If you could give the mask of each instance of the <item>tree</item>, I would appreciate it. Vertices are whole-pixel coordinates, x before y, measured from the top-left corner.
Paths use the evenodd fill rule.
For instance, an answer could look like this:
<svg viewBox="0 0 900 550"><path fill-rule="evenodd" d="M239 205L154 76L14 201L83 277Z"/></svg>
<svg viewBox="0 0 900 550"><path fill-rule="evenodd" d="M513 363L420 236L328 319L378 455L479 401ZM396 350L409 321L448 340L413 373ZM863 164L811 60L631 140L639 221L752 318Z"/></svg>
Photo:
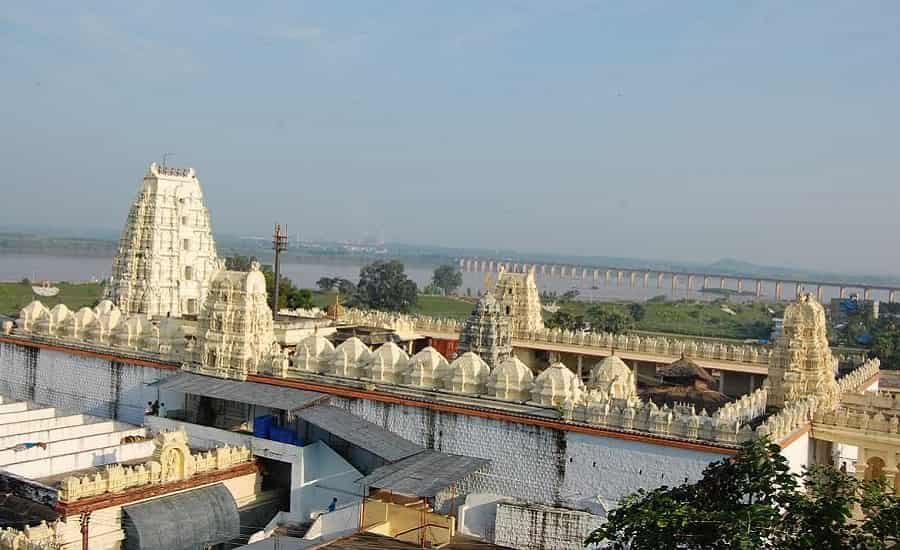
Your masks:
<svg viewBox="0 0 900 550"><path fill-rule="evenodd" d="M390 311L409 312L416 303L418 290L416 284L406 276L402 262L395 261L376 261L363 267L360 272L360 280L353 298L353 302L368 308Z"/></svg>
<svg viewBox="0 0 900 550"><path fill-rule="evenodd" d="M564 310L559 310L549 316L543 323L549 328L558 328L571 331L583 329L585 324L583 316L576 316Z"/></svg>
<svg viewBox="0 0 900 550"><path fill-rule="evenodd" d="M226 264L226 269L234 271L250 271L252 262L257 261L256 257L239 255L233 255L226 258L225 262Z"/></svg>
<svg viewBox="0 0 900 550"><path fill-rule="evenodd" d="M588 537L584 545L598 544L605 548L641 550L648 549L669 549L782 548L786 549L893 548L900 540L900 498L888 491L884 480L862 481L828 466L814 466L801 475L793 474L778 445L761 438L744 444L736 456L711 464L697 483L670 487L664 486L651 491L641 490L623 499L618 508L610 512L605 523ZM863 521L854 523L851 513L858 504L867 515Z"/></svg>
<svg viewBox="0 0 900 550"><path fill-rule="evenodd" d="M316 281L316 285L320 291L324 292L328 292L333 290L337 284L339 278L329 277L322 277Z"/></svg>
<svg viewBox="0 0 900 550"><path fill-rule="evenodd" d="M645 313L645 309L643 305L637 302L629 304L628 309L631 316L635 322L640 322L644 317Z"/></svg>
<svg viewBox="0 0 900 550"><path fill-rule="evenodd" d="M442 289L445 295L451 294L462 285L463 281L462 275L460 271L451 265L441 265L434 270L432 282L438 288Z"/></svg>
<svg viewBox="0 0 900 550"><path fill-rule="evenodd" d="M356 286L352 282L348 280L343 278L339 278L336 285L338 293L344 296L350 296L354 294L356 290Z"/></svg>
<svg viewBox="0 0 900 550"><path fill-rule="evenodd" d="M585 320L590 323L592 331L597 332L609 332L615 334L623 333L634 325L634 320L629 313L617 305L596 305L589 308L585 313Z"/></svg>

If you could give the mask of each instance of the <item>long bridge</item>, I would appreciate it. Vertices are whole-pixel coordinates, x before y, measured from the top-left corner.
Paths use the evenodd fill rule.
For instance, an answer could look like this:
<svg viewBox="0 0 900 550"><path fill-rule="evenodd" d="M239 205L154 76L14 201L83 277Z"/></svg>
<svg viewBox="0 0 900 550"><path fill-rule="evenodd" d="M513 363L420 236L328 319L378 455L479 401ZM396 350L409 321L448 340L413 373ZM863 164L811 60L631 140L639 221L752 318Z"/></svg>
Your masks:
<svg viewBox="0 0 900 550"><path fill-rule="evenodd" d="M699 290L720 289L752 294L759 298L766 296L772 297L776 300L792 299L802 292L814 292L820 301L824 301L827 289L832 289L837 296L846 299L854 290L865 300L876 299L894 303L900 286L895 286L849 281L802 280L724 273L615 267L606 267L548 263L532 263L480 258L459 258L458 263L461 271L490 273L502 270L513 272L525 272L533 268L536 277L591 281L621 288L644 288L669 289L673 292L683 288L688 291ZM785 296L785 289L792 292Z"/></svg>

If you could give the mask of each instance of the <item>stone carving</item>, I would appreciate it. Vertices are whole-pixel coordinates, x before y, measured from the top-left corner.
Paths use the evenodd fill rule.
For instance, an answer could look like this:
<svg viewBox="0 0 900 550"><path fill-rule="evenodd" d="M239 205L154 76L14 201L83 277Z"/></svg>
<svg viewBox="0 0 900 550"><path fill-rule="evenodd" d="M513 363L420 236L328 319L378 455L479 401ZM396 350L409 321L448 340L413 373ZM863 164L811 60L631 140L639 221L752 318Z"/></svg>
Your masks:
<svg viewBox="0 0 900 550"><path fill-rule="evenodd" d="M447 359L431 346L425 348L410 358L404 377L404 384L411 386L423 388L438 388L441 384L441 377L446 374L449 366Z"/></svg>
<svg viewBox="0 0 900 550"><path fill-rule="evenodd" d="M357 337L352 337L339 344L335 349L330 367L327 372L334 375L349 378L362 378L364 371L364 367L371 356L371 352L367 346Z"/></svg>
<svg viewBox="0 0 900 550"><path fill-rule="evenodd" d="M600 362L592 369L588 386L589 389L602 391L612 399L629 400L637 397L637 386L635 374L617 355L611 355Z"/></svg>
<svg viewBox="0 0 900 550"><path fill-rule="evenodd" d="M52 550L59 548L58 539L65 523L61 520L50 524L42 520L37 526L26 526L22 531L12 528L0 528L0 550Z"/></svg>
<svg viewBox="0 0 900 550"><path fill-rule="evenodd" d="M447 368L447 373L443 381L443 387L451 392L465 394L485 394L485 386L490 370L487 364L477 355L471 352L466 352L453 361Z"/></svg>
<svg viewBox="0 0 900 550"><path fill-rule="evenodd" d="M835 402L839 394L839 389L835 379L837 360L832 354L827 341L827 327L824 309L811 294L803 294L785 309L783 331L776 341L769 363L769 380L770 388L768 399L770 405L781 407L792 400L800 400L813 395L824 401Z"/></svg>
<svg viewBox="0 0 900 550"><path fill-rule="evenodd" d="M256 374L261 370L275 370L273 362L287 362L276 348L271 310L267 304L266 283L258 263L254 262L249 272L220 271L211 282L208 296L198 324L199 356L187 364L188 370L219 377L243 380L249 374Z"/></svg>
<svg viewBox="0 0 900 550"><path fill-rule="evenodd" d="M378 348L368 359L364 369L366 378L378 382L397 384L401 383L409 362L409 355L393 342L387 342Z"/></svg>
<svg viewBox="0 0 900 550"><path fill-rule="evenodd" d="M534 381L534 375L529 367L516 357L512 356L504 361L491 372L487 384L487 394L495 398L508 401L526 401L530 399Z"/></svg>
<svg viewBox="0 0 900 550"><path fill-rule="evenodd" d="M327 371L328 363L332 360L335 350L333 344L327 339L317 334L313 334L300 342L297 347L291 359L293 367L296 371L318 373Z"/></svg>
<svg viewBox="0 0 900 550"><path fill-rule="evenodd" d="M204 205L202 188L193 169L169 169L152 163L143 181L140 192L129 213L112 266L112 276L106 293L126 314L139 313L155 316L197 314L201 311L212 279L225 265L217 256L208 212Z"/></svg>
<svg viewBox="0 0 900 550"><path fill-rule="evenodd" d="M516 332L523 331L534 331L544 328L542 316L539 291L535 282L534 268L533 267L525 273L512 273L501 268L494 291L504 314L510 317L512 329Z"/></svg>
<svg viewBox="0 0 900 550"><path fill-rule="evenodd" d="M544 406L560 406L567 402L581 402L584 389L584 385L577 375L562 363L557 362L552 364L535 378L531 395L534 403Z"/></svg>
<svg viewBox="0 0 900 550"><path fill-rule="evenodd" d="M120 492L140 486L175 482L212 471L229 469L239 464L253 461L252 451L245 447L226 446L203 452L191 453L188 447L186 434L182 431L159 432L154 441L156 448L151 460L137 465L130 465L113 464L96 473L82 476L70 476L62 481L59 488L59 497L62 501L71 502L104 494Z"/></svg>
<svg viewBox="0 0 900 550"><path fill-rule="evenodd" d="M472 352L478 355L492 368L497 366L512 355L512 351L510 324L510 317L503 313L500 304L489 291L485 291L479 300L472 314L467 318L460 334L458 348L460 353Z"/></svg>

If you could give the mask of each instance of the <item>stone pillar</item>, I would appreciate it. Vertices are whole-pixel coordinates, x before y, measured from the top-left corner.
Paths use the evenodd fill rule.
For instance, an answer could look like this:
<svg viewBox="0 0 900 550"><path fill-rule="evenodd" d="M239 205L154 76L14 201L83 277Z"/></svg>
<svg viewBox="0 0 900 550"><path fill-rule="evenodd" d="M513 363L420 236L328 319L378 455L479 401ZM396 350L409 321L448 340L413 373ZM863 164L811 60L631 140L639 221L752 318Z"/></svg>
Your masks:
<svg viewBox="0 0 900 550"><path fill-rule="evenodd" d="M711 281L711 277L709 276L704 276L703 281L703 288L705 289L709 289L710 287Z"/></svg>
<svg viewBox="0 0 900 550"><path fill-rule="evenodd" d="M649 279L650 273L646 271L643 275L643 288L648 288L649 284Z"/></svg>
<svg viewBox="0 0 900 550"><path fill-rule="evenodd" d="M629 288L633 288L632 289L636 287L636 281L637 273L635 272L631 272L630 275L630 284Z"/></svg>
<svg viewBox="0 0 900 550"><path fill-rule="evenodd" d="M606 270L605 277L605 284L606 286L610 286L611 282L611 270Z"/></svg>
<svg viewBox="0 0 900 550"><path fill-rule="evenodd" d="M692 291L694 286L694 277L693 275L689 275L687 281L687 289L688 291Z"/></svg>
<svg viewBox="0 0 900 550"><path fill-rule="evenodd" d="M577 355L577 375L579 380L583 380L583 355Z"/></svg>
<svg viewBox="0 0 900 550"><path fill-rule="evenodd" d="M493 272L494 270L494 261L492 260L488 262L488 270L489 272Z"/></svg>
<svg viewBox="0 0 900 550"><path fill-rule="evenodd" d="M818 285L816 290L816 294L817 300L819 303L823 303L824 299L824 288L822 285Z"/></svg>
<svg viewBox="0 0 900 550"><path fill-rule="evenodd" d="M737 291L739 294L743 292L744 280L742 279L737 279Z"/></svg>
<svg viewBox="0 0 900 550"><path fill-rule="evenodd" d="M804 289L804 287L802 283L798 281L798 282L795 283L795 297L799 297L802 293Z"/></svg>
<svg viewBox="0 0 900 550"><path fill-rule="evenodd" d="M888 294L888 302L891 303L895 303L895 292L897 292L893 289L891 289Z"/></svg>
<svg viewBox="0 0 900 550"><path fill-rule="evenodd" d="M726 287L726 279L725 277L721 277L720 280L720 289L725 289Z"/></svg>
<svg viewBox="0 0 900 550"><path fill-rule="evenodd" d="M839 296L841 299L845 299L846 297L846 288L842 286L842 287L839 288Z"/></svg>
<svg viewBox="0 0 900 550"><path fill-rule="evenodd" d="M582 273L582 278L583 280L587 280L588 276L588 270L585 268L583 268Z"/></svg>
<svg viewBox="0 0 900 550"><path fill-rule="evenodd" d="M864 300L871 300L871 289L869 288L864 288L863 296Z"/></svg>
<svg viewBox="0 0 900 550"><path fill-rule="evenodd" d="M671 290L674 295L677 291L678 283L678 277L674 272L671 276Z"/></svg>
<svg viewBox="0 0 900 550"><path fill-rule="evenodd" d="M722 370L719 371L718 386L718 390L719 392L724 394L725 382L726 371Z"/></svg>
<svg viewBox="0 0 900 550"><path fill-rule="evenodd" d="M624 274L625 273L621 271L617 271L617 287L621 287L623 282Z"/></svg>
<svg viewBox="0 0 900 550"><path fill-rule="evenodd" d="M754 375L749 373L748 378L748 388L747 392L748 394L753 392L755 388L754 381Z"/></svg>
<svg viewBox="0 0 900 550"><path fill-rule="evenodd" d="M782 300L783 294L783 282L781 281L776 281L775 286L775 297L776 301L778 301Z"/></svg>
<svg viewBox="0 0 900 550"><path fill-rule="evenodd" d="M593 280L595 281L599 280L599 273L600 273L598 269L594 269L593 272Z"/></svg>
<svg viewBox="0 0 900 550"><path fill-rule="evenodd" d="M763 296L763 281L757 279L756 284L756 296L759 298Z"/></svg>
<svg viewBox="0 0 900 550"><path fill-rule="evenodd" d="M664 273L659 273L657 276L657 284L656 288L660 290L663 286L664 277Z"/></svg>

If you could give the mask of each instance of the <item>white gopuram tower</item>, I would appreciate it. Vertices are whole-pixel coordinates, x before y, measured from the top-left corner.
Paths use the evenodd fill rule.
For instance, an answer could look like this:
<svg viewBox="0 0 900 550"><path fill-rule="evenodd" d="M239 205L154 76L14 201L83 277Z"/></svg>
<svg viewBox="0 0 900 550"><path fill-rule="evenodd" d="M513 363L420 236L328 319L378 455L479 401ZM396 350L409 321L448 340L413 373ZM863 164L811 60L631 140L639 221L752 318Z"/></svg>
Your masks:
<svg viewBox="0 0 900 550"><path fill-rule="evenodd" d="M141 313L153 316L170 316L197 315L201 310L212 279L225 266L217 255L208 211L204 205L202 188L193 168L176 168L161 166L153 162L143 180L140 192L129 213L112 267L112 276L106 293L125 314Z"/></svg>

